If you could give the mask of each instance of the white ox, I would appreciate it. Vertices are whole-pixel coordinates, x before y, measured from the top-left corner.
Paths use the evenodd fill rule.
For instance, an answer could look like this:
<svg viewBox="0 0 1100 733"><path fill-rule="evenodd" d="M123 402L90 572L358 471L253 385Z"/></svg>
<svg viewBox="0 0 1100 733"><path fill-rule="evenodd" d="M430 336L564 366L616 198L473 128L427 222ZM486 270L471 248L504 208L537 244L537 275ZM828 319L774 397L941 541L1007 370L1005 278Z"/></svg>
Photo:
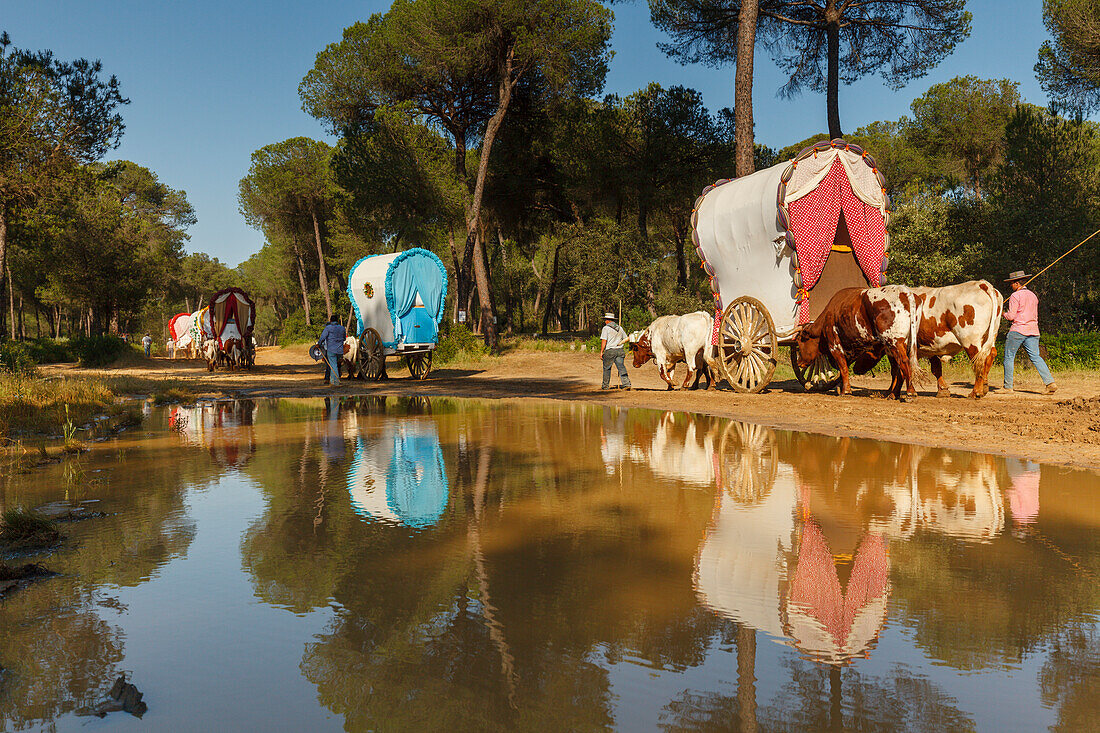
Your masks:
<svg viewBox="0 0 1100 733"><path fill-rule="evenodd" d="M692 389L696 388L700 377L706 376L708 390L717 383L717 378L711 376L720 374L714 359L708 355L713 323L712 315L698 311L680 316L662 316L653 321L645 330L631 334L630 341L633 346L633 367L639 368L651 359L656 361L660 377L667 383L669 391L675 387L672 378L676 365L681 362L685 363L688 372L681 388L687 389L690 382Z"/></svg>
<svg viewBox="0 0 1100 733"><path fill-rule="evenodd" d="M930 359L933 373L937 380L937 396L950 396L948 386L942 375L942 363L962 351L969 357L975 374L974 386L969 397L978 398L988 393L987 377L996 355L995 341L999 327L1004 297L993 285L983 279L942 287L910 287L923 304L917 336L917 357Z"/></svg>

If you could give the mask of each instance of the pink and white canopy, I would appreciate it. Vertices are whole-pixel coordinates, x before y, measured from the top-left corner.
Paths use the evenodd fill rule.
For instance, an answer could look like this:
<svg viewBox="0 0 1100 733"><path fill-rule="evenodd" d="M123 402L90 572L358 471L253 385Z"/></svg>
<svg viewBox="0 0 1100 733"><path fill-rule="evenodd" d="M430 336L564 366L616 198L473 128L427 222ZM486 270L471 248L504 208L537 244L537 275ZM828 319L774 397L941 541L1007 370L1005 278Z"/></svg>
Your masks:
<svg viewBox="0 0 1100 733"><path fill-rule="evenodd" d="M768 310L782 339L810 320L808 292L817 286L831 252L854 253L867 286L884 284L888 238L886 230L890 204L884 188L885 180L872 158L859 147L838 139L809 146L792 160L738 179L720 181L704 190L693 211L693 238L720 310L739 297L750 296L760 300ZM845 226L839 230L842 213Z"/></svg>

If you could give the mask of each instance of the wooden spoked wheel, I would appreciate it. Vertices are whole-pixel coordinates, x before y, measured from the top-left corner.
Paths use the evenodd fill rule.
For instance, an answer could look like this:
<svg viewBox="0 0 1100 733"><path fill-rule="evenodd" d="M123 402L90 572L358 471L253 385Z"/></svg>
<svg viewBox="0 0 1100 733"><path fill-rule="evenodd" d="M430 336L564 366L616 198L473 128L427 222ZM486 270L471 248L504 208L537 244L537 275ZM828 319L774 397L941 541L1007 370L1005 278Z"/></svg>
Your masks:
<svg viewBox="0 0 1100 733"><path fill-rule="evenodd" d="M404 357L412 378L420 380L426 379L431 370L432 360L432 351L414 354Z"/></svg>
<svg viewBox="0 0 1100 733"><path fill-rule="evenodd" d="M803 390L809 392L826 392L836 387L840 380L840 372L827 354L822 354L806 368L800 367L798 363L798 352L797 345L792 345L790 349L791 365L798 383Z"/></svg>
<svg viewBox="0 0 1100 733"><path fill-rule="evenodd" d="M367 327L361 336L358 351L358 370L361 378L376 381L386 378L384 349L381 337L375 329Z"/></svg>
<svg viewBox="0 0 1100 733"><path fill-rule="evenodd" d="M774 433L771 428L733 420L729 420L722 434L719 454L721 458L720 469L721 486L732 499L743 506L751 506L759 503L769 494L776 480L778 468L778 450Z"/></svg>
<svg viewBox="0 0 1100 733"><path fill-rule="evenodd" d="M755 393L761 391L769 384L776 366L777 341L773 321L765 306L755 298L744 296L735 300L724 310L720 325L718 351L717 356L728 382L738 392Z"/></svg>

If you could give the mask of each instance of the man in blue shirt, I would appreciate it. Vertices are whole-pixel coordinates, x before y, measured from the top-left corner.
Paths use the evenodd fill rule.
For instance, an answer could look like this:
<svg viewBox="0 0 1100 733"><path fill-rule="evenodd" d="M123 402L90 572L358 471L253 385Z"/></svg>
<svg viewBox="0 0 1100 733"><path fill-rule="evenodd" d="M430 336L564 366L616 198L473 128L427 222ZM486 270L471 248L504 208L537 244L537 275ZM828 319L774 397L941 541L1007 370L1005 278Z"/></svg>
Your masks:
<svg viewBox="0 0 1100 733"><path fill-rule="evenodd" d="M317 344L324 350L328 367L330 383L333 386L338 386L340 377L339 364L343 353L344 343L347 336L345 328L339 323L339 317L334 314L323 330Z"/></svg>

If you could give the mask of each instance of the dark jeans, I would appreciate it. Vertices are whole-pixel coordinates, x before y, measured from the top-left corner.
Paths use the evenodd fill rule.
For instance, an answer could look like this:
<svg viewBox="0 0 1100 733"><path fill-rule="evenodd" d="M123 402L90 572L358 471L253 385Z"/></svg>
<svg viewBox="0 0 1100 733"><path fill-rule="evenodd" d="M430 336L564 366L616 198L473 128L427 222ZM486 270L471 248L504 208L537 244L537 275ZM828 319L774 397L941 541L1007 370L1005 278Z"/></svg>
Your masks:
<svg viewBox="0 0 1100 733"><path fill-rule="evenodd" d="M630 387L630 382L625 365L625 350L621 348L605 349L603 353L603 373L602 388L608 388L610 384L612 364L617 368L621 383L623 387Z"/></svg>

